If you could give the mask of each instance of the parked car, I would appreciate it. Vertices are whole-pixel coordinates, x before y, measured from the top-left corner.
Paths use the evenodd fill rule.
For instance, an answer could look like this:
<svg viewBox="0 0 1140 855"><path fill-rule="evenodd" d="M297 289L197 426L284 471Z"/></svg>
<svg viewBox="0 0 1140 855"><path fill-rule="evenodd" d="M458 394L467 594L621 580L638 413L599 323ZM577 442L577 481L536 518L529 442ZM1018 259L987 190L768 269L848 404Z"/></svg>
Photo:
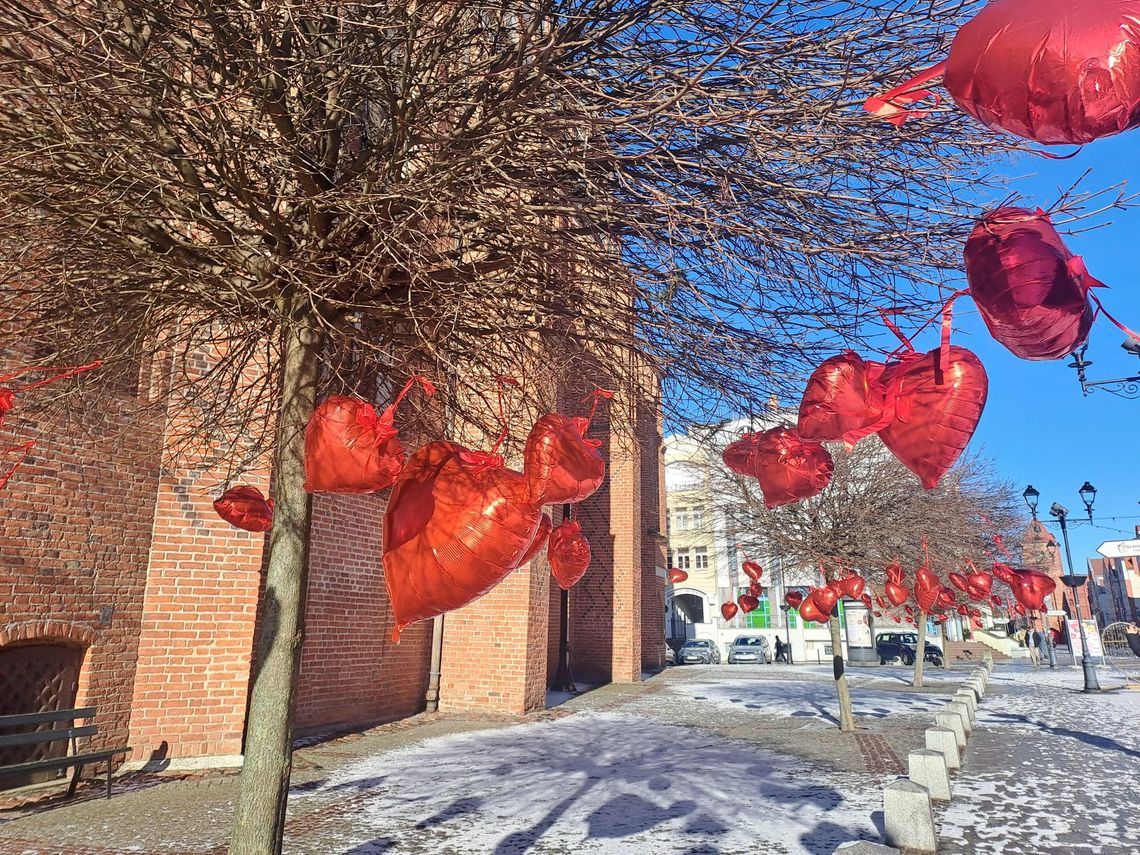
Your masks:
<svg viewBox="0 0 1140 855"><path fill-rule="evenodd" d="M917 654L918 638L916 633L901 632L881 633L876 638L876 650L880 660L880 665L899 660L905 665L909 666L914 664ZM937 666L942 666L944 653L940 647L928 641L925 644L925 652L924 659Z"/></svg>
<svg viewBox="0 0 1140 855"><path fill-rule="evenodd" d="M722 659L719 647L715 642L707 639L693 639L685 642L679 653L679 660L681 664L720 664Z"/></svg>
<svg viewBox="0 0 1140 855"><path fill-rule="evenodd" d="M769 664L773 661L767 637L759 636L738 636L729 648L728 659L728 664L745 663Z"/></svg>

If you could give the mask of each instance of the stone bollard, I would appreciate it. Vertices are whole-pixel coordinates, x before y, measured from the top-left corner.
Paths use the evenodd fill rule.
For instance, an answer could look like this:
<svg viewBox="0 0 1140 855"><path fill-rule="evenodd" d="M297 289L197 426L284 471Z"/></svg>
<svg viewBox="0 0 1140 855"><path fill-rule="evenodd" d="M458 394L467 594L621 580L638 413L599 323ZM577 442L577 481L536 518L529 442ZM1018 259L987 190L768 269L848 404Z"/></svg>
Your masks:
<svg viewBox="0 0 1140 855"><path fill-rule="evenodd" d="M919 749L908 753L908 773L911 781L926 788L932 800L950 802L952 794L949 773L944 755L939 750Z"/></svg>
<svg viewBox="0 0 1140 855"><path fill-rule="evenodd" d="M947 711L937 713L935 717L936 725L943 728L948 728L954 732L955 739L958 749L964 749L967 743L965 731L962 724L962 720L960 715L954 712Z"/></svg>
<svg viewBox="0 0 1140 855"><path fill-rule="evenodd" d="M965 704L968 710L971 724L976 720L977 699L972 691L965 689L959 689L953 697L951 701L960 701Z"/></svg>
<svg viewBox="0 0 1140 855"><path fill-rule="evenodd" d="M924 853L933 853L937 851L937 841L930 795L926 788L907 780L899 780L884 787L884 815L886 844L902 849Z"/></svg>
<svg viewBox="0 0 1140 855"><path fill-rule="evenodd" d="M957 714L961 717L963 729L968 737L971 734L973 729L968 707L963 701L953 700L945 706L948 711Z"/></svg>
<svg viewBox="0 0 1140 855"><path fill-rule="evenodd" d="M976 695L979 701L985 694L985 689L979 680L971 679L963 687L972 690Z"/></svg>
<svg viewBox="0 0 1140 855"><path fill-rule="evenodd" d="M842 844L834 850L834 855L901 855L900 850L893 847L867 841L857 841Z"/></svg>
<svg viewBox="0 0 1140 855"><path fill-rule="evenodd" d="M970 679L973 680L978 680L984 688L988 685L987 672L983 669L975 669L971 672Z"/></svg>
<svg viewBox="0 0 1140 855"><path fill-rule="evenodd" d="M961 760L958 745L955 733L952 729L943 727L936 727L925 730L925 745L927 749L936 750L943 754L948 769L961 769Z"/></svg>

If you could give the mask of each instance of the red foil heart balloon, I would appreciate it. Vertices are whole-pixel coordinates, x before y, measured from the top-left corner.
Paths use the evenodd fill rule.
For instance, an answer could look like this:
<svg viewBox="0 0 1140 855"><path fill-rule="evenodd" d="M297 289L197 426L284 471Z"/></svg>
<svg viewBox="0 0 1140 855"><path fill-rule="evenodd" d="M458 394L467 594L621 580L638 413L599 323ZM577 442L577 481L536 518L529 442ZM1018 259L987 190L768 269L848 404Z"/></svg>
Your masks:
<svg viewBox="0 0 1140 855"><path fill-rule="evenodd" d="M923 588L938 588L942 585L937 575L930 570L928 566L924 565L916 569L916 587Z"/></svg>
<svg viewBox="0 0 1140 855"><path fill-rule="evenodd" d="M676 568L670 568L667 577L669 582L673 584L678 584L688 580L688 573L682 569Z"/></svg>
<svg viewBox="0 0 1140 855"><path fill-rule="evenodd" d="M1087 338L1095 316L1087 294L1090 288L1101 284L1089 276L1081 259L1070 252L1044 212L1012 207L991 211L977 221L965 248L966 271L971 294L992 337L1018 357L1030 360L1062 359L1077 349Z"/></svg>
<svg viewBox="0 0 1140 855"><path fill-rule="evenodd" d="M941 587L927 588L915 585L914 594L914 598L921 611L925 613L930 613L937 602Z"/></svg>
<svg viewBox="0 0 1140 855"><path fill-rule="evenodd" d="M907 587L889 581L885 586L885 592L887 597L894 606L901 606L906 602L910 595L910 591Z"/></svg>
<svg viewBox="0 0 1140 855"><path fill-rule="evenodd" d="M849 598L857 600L861 598L865 587L865 579L857 575L852 575L838 581L842 594Z"/></svg>
<svg viewBox="0 0 1140 855"><path fill-rule="evenodd" d="M996 607L1000 607L1004 605L1004 600L1001 596L997 595L992 595L990 599L992 605Z"/></svg>
<svg viewBox="0 0 1140 855"><path fill-rule="evenodd" d="M963 452L975 431L987 399L988 381L983 365L971 351L951 344L947 350L945 371L941 367L941 348L937 348L920 357L909 358L888 365L884 379L888 384L897 383L894 418L879 434L884 443L901 462L916 475L927 489L934 488Z"/></svg>
<svg viewBox="0 0 1140 855"><path fill-rule="evenodd" d="M498 455L471 451L453 442L439 441L425 445L412 455L395 483L383 521L383 564L386 584L396 621L395 640L406 625L459 608L484 595L517 567L533 543L542 519L541 507L531 503L524 474L507 469Z"/></svg>
<svg viewBox="0 0 1140 855"><path fill-rule="evenodd" d="M732 620L738 614L738 605L734 602L726 602L721 605L720 609L723 619L727 622Z"/></svg>
<svg viewBox="0 0 1140 855"><path fill-rule="evenodd" d="M575 520L565 520L549 534L548 557L553 575L563 590L568 590L580 580L588 569L591 558L591 551L589 543L582 531L580 524Z"/></svg>
<svg viewBox="0 0 1140 855"><path fill-rule="evenodd" d="M826 360L814 371L809 379L800 405L797 431L803 439L818 441L843 441L852 445L860 439L881 429L890 419L886 389L879 380L884 366L877 364L874 369L857 354L850 350Z"/></svg>
<svg viewBox="0 0 1140 855"><path fill-rule="evenodd" d="M763 571L762 567L757 563L753 561L744 561L742 567L743 571L753 582L759 582L761 578Z"/></svg>
<svg viewBox="0 0 1140 855"><path fill-rule="evenodd" d="M1030 610L1045 610L1045 597L1053 593L1056 587L1056 582L1052 577L1034 570L1021 570L1016 573L1016 578L1012 587L1014 595L1018 602Z"/></svg>
<svg viewBox="0 0 1140 855"><path fill-rule="evenodd" d="M874 617L879 618L883 617L882 616L882 612L877 610L876 609L873 613Z"/></svg>
<svg viewBox="0 0 1140 855"><path fill-rule="evenodd" d="M948 608L953 607L956 603L956 597L952 589L942 587L939 591L937 597L937 604L944 608Z"/></svg>
<svg viewBox="0 0 1140 855"><path fill-rule="evenodd" d="M793 590L794 591L788 591L785 595L785 601L791 608L795 609L799 608L804 599L804 596L802 592Z"/></svg>
<svg viewBox="0 0 1140 855"><path fill-rule="evenodd" d="M904 585L904 572L900 563L896 561L886 566L885 573L888 580L898 585Z"/></svg>
<svg viewBox="0 0 1140 855"><path fill-rule="evenodd" d="M817 604L814 592L812 592L803 600L799 608L800 617L805 621L820 623L827 623L830 612L826 612Z"/></svg>
<svg viewBox="0 0 1140 855"><path fill-rule="evenodd" d="M872 603L871 596L867 593L863 593L859 598L860 602L862 602L868 609L872 608Z"/></svg>
<svg viewBox="0 0 1140 855"><path fill-rule="evenodd" d="M760 598L763 594L763 589L761 585L757 582L752 582L749 586L748 593L754 597Z"/></svg>
<svg viewBox="0 0 1140 855"><path fill-rule="evenodd" d="M1013 585L1016 579L1016 574L1008 565L996 561L993 565L993 576L1008 585Z"/></svg>
<svg viewBox="0 0 1140 855"><path fill-rule="evenodd" d="M830 587L824 587L815 589L808 595L814 599L816 604L823 613L829 615L834 609L839 597L836 591Z"/></svg>
<svg viewBox="0 0 1140 855"><path fill-rule="evenodd" d="M751 594L743 594L738 599L738 603L741 611L746 614L755 610L759 605L759 599Z"/></svg>
<svg viewBox="0 0 1140 855"><path fill-rule="evenodd" d="M777 427L759 434L751 459L753 467L750 474L759 481L765 504L770 509L800 501L817 495L829 484L834 468L832 457L820 443L802 440L793 430Z"/></svg>
<svg viewBox="0 0 1140 855"><path fill-rule="evenodd" d="M213 502L213 507L221 518L240 529L253 532L266 532L272 527L274 519L272 499L266 499L258 488L240 484L225 491L222 496Z"/></svg>
<svg viewBox="0 0 1140 855"><path fill-rule="evenodd" d="M881 609L887 609L889 608L884 600L881 595L875 594L875 602L877 606ZM908 594L902 598L905 602L906 596L909 596L909 591Z"/></svg>
<svg viewBox="0 0 1140 855"><path fill-rule="evenodd" d="M740 439L729 444L722 454L722 458L727 468L734 473L750 477L755 477L756 464L755 459L760 442L761 433L746 433Z"/></svg>
<svg viewBox="0 0 1140 855"><path fill-rule="evenodd" d="M981 571L978 571L968 576L967 581L970 586L982 592L983 596L988 595L992 587L993 580L990 575Z"/></svg>
<svg viewBox="0 0 1140 855"><path fill-rule="evenodd" d="M969 594L970 584L966 577L961 574L954 572L949 572L948 577L949 581L954 587L963 592Z"/></svg>
<svg viewBox="0 0 1140 855"><path fill-rule="evenodd" d="M969 612L968 607L964 604L959 604L956 609L959 614L963 616L968 616Z"/></svg>
<svg viewBox="0 0 1140 855"><path fill-rule="evenodd" d="M605 464L600 451L601 441L585 437L590 420L583 417L568 417L558 413L550 413L538 419L529 433L524 452L524 471L534 504L569 503L580 502L594 493L604 480Z"/></svg>

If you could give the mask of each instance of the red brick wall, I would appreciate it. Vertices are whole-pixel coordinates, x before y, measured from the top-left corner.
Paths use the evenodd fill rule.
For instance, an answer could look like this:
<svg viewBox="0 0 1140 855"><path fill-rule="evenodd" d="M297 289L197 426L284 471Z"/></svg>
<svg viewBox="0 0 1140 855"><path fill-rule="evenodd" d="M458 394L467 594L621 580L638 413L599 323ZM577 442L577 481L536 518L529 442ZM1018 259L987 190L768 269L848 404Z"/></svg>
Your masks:
<svg viewBox="0 0 1140 855"><path fill-rule="evenodd" d="M0 644L62 639L87 647L78 702L98 706L99 744L127 742L136 655L158 471L161 430L154 420L143 418L134 396L108 390L92 392L99 405L87 413L70 404L70 414L30 416L19 406L8 415L0 434L0 446L35 438L34 452L0 494ZM108 622L99 620L103 609L108 610ZM28 402L43 392L28 393Z"/></svg>
<svg viewBox="0 0 1140 855"><path fill-rule="evenodd" d="M390 640L393 622L382 570L382 519L387 496L319 494L314 496L306 618L306 633L296 699L297 728L310 729L334 725L391 721L423 710L430 663L431 621L422 622L406 628L398 645Z"/></svg>

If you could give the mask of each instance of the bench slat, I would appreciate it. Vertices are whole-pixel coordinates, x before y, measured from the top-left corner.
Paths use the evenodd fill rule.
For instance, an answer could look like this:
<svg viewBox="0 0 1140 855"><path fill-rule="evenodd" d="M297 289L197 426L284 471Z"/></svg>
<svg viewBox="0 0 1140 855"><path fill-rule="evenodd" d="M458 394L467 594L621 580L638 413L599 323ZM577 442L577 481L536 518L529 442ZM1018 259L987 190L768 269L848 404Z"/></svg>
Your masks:
<svg viewBox="0 0 1140 855"><path fill-rule="evenodd" d="M96 707L79 708L38 713L0 716L0 729L26 725L80 719L89 719L94 717L96 713Z"/></svg>
<svg viewBox="0 0 1140 855"><path fill-rule="evenodd" d="M92 752L60 758L47 759L8 766L0 766L0 776L53 769L68 768L82 764L86 765L106 760L130 751L131 747L124 747L116 749Z"/></svg>
<svg viewBox="0 0 1140 855"><path fill-rule="evenodd" d="M5 735L0 735L0 747L8 746L31 745L66 740L74 738L95 736L98 730L94 724L70 728Z"/></svg>

